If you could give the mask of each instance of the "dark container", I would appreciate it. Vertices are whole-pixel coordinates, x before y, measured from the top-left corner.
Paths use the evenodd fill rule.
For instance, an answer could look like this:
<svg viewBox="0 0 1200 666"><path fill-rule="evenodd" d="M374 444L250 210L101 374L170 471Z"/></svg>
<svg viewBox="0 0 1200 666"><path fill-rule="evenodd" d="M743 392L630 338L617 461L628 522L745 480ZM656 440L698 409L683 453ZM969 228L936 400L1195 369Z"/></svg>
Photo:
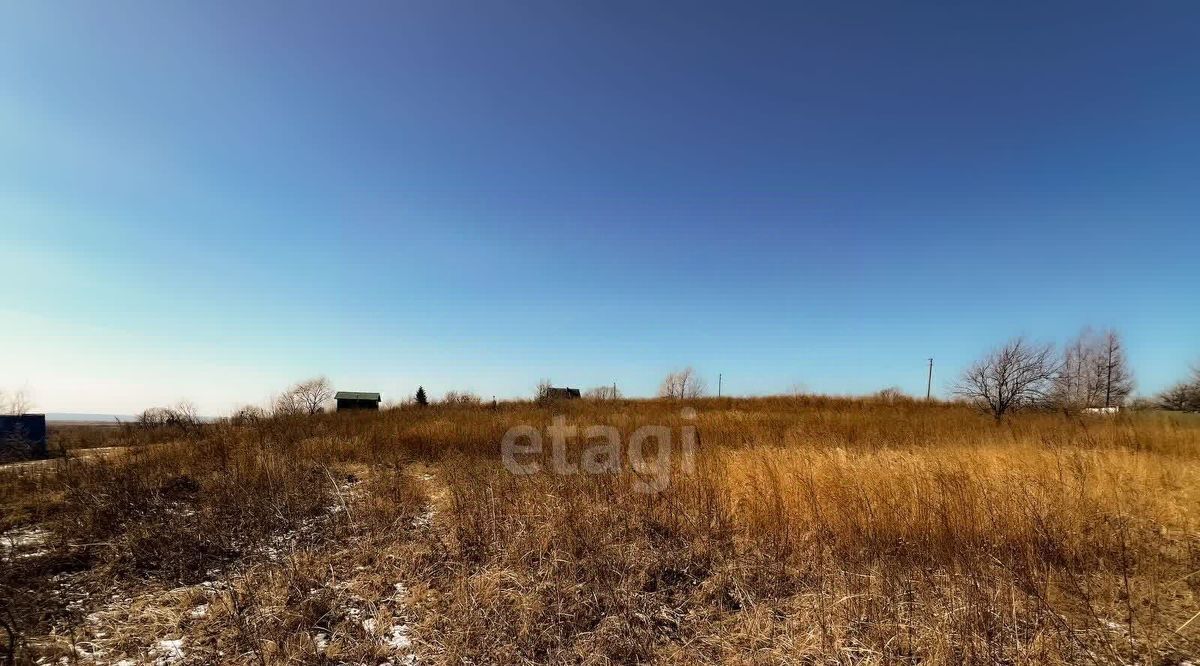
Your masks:
<svg viewBox="0 0 1200 666"><path fill-rule="evenodd" d="M45 414L26 414L17 416L0 415L0 459L25 458L44 458L48 457L47 446L47 431Z"/></svg>

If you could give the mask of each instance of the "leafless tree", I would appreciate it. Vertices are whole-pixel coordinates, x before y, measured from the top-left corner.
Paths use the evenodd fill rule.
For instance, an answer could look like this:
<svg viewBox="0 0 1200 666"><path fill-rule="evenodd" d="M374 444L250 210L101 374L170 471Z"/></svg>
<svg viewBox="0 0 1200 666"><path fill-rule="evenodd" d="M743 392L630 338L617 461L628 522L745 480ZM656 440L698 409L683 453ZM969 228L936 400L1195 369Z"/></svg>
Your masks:
<svg viewBox="0 0 1200 666"><path fill-rule="evenodd" d="M250 425L258 423L267 418L267 412L262 408L255 405L246 405L236 409L229 418L230 423L234 425Z"/></svg>
<svg viewBox="0 0 1200 666"><path fill-rule="evenodd" d="M166 419L166 409L159 407L152 407L144 410L141 414L136 417L136 421L137 425L143 428L157 427L165 425Z"/></svg>
<svg viewBox="0 0 1200 666"><path fill-rule="evenodd" d="M192 430L202 425L202 421L198 415L195 405L189 401L184 400L172 406L162 407L155 407L144 410L137 418L136 423L143 428L174 427L183 430Z"/></svg>
<svg viewBox="0 0 1200 666"><path fill-rule="evenodd" d="M1180 382L1159 394L1157 403L1161 408L1172 411L1195 411L1200 410L1200 394L1196 387L1186 382Z"/></svg>
<svg viewBox="0 0 1200 666"><path fill-rule="evenodd" d="M1180 382L1162 392L1158 397L1158 405L1164 409L1175 411L1185 411L1200 412L1200 364L1192 368L1191 375L1189 379Z"/></svg>
<svg viewBox="0 0 1200 666"><path fill-rule="evenodd" d="M1089 329L1084 330L1065 347L1059 373L1056 377L1053 395L1055 404L1069 408L1109 407L1122 405L1133 392L1133 374L1125 355L1120 335L1114 330L1108 330L1098 334Z"/></svg>
<svg viewBox="0 0 1200 666"><path fill-rule="evenodd" d="M587 399L603 401L608 400L616 400L622 397L620 390L614 385L599 386L588 389L583 393L583 397Z"/></svg>
<svg viewBox="0 0 1200 666"><path fill-rule="evenodd" d="M184 429L191 429L200 425L201 421L194 403L187 400L182 400L172 407L166 408L166 424Z"/></svg>
<svg viewBox="0 0 1200 666"><path fill-rule="evenodd" d="M285 391L274 398L271 402L271 411L274 416L294 416L304 413L298 402L295 395L289 391Z"/></svg>
<svg viewBox="0 0 1200 666"><path fill-rule="evenodd" d="M313 415L322 412L325 406L333 396L332 386L327 377L319 376L296 383L274 400L274 411L278 414L290 415L303 414Z"/></svg>
<svg viewBox="0 0 1200 666"><path fill-rule="evenodd" d="M470 406L482 404L482 399L477 395L469 391L456 391L452 390L445 393L442 402L444 404L451 405Z"/></svg>
<svg viewBox="0 0 1200 666"><path fill-rule="evenodd" d="M691 366L683 369L669 373L664 379L659 390L659 396L676 399L687 399L701 397L706 393L706 385L703 379L699 377Z"/></svg>
<svg viewBox="0 0 1200 666"><path fill-rule="evenodd" d="M32 408L33 404L25 390L21 389L9 394L0 391L0 413L17 416L26 414Z"/></svg>
<svg viewBox="0 0 1200 666"><path fill-rule="evenodd" d="M316 414L322 412L327 402L333 398L333 390L330 382L324 375L301 382L294 387L293 391L297 396L301 406L307 414Z"/></svg>
<svg viewBox="0 0 1200 666"><path fill-rule="evenodd" d="M975 363L967 369L954 389L955 394L974 403L991 414L997 422L1001 421L1005 414L1044 400L1050 391L1059 365L1055 358L1055 346L1048 344L1033 344L1018 336Z"/></svg>
<svg viewBox="0 0 1200 666"><path fill-rule="evenodd" d="M1053 391L1053 399L1056 404L1067 409L1079 409L1091 406L1095 406L1103 388L1098 381L1096 373L1098 355L1097 344L1098 340L1090 329L1085 329L1065 346L1059 373L1056 375Z"/></svg>
<svg viewBox="0 0 1200 666"><path fill-rule="evenodd" d="M1133 391L1134 383L1132 371L1124 352L1123 344L1117 331L1109 329L1102 337L1102 345L1100 351L1100 362L1097 367L1097 375L1101 378L1104 389L1104 407L1110 407L1122 405Z"/></svg>
<svg viewBox="0 0 1200 666"><path fill-rule="evenodd" d="M900 387L892 386L880 390L876 394L877 399L888 404L892 404L909 398Z"/></svg>
<svg viewBox="0 0 1200 666"><path fill-rule="evenodd" d="M535 401L540 404L549 402L551 399L551 389L553 386L551 379L547 378L542 378L538 383L535 390Z"/></svg>

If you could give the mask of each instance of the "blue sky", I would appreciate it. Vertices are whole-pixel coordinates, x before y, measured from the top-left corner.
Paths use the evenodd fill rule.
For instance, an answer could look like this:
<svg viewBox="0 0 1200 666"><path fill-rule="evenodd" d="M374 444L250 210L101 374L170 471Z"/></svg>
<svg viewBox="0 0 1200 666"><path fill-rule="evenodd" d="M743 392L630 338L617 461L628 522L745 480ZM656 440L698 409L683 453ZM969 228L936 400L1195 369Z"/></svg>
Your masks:
<svg viewBox="0 0 1200 666"><path fill-rule="evenodd" d="M0 388L27 388L44 411L128 412L188 397L208 414L264 399L293 380L324 372L339 388L400 393L470 389L489 397L527 395L542 376L573 387L617 383L630 395L652 395L663 373L689 363L734 394L780 392L798 383L821 393L861 393L892 385L921 393L927 356L937 357L935 389L940 392L967 361L1014 334L1061 342L1088 324L1122 331L1143 393L1161 390L1200 356L1200 223L1200 6L1194 3L436 2L11 2L0 7L0 289Z"/></svg>

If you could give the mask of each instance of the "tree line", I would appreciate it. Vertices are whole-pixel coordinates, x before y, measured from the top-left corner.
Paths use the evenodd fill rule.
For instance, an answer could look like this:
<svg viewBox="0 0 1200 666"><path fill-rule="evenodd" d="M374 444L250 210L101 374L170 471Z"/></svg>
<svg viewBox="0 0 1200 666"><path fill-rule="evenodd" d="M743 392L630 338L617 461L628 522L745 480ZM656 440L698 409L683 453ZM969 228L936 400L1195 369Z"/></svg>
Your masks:
<svg viewBox="0 0 1200 666"><path fill-rule="evenodd" d="M952 389L956 396L978 406L999 421L1008 413L1027 407L1047 407L1074 410L1096 409L1113 410L1125 406L1134 392L1135 380L1120 334L1114 330L1098 332L1086 329L1059 351L1054 344L1032 342L1023 337L1017 337L995 349L968 367ZM1159 395L1156 405L1166 409L1200 411L1200 369L1193 369L1192 377Z"/></svg>
<svg viewBox="0 0 1200 666"><path fill-rule="evenodd" d="M953 395L982 409L999 421L1012 412L1029 407L1054 408L1075 411L1089 409L1118 409L1127 405L1135 389L1135 378L1120 334L1114 330L1095 331L1087 328L1060 349L1052 343L1035 343L1024 337L1015 337L969 365L952 388ZM270 400L268 407L248 406L239 409L230 417L235 421L249 421L272 416L312 415L324 412L335 393L328 377L320 376L297 382ZM1158 395L1154 401L1142 403L1168 410L1200 412L1200 364L1192 368L1189 376ZM660 385L657 396L668 399L695 399L707 395L707 383L691 366L667 373ZM139 425L195 427L201 422L192 403L185 401L173 406L148 409L137 418ZM479 406L484 400L472 391L447 391L439 402L446 405ZM592 400L618 400L624 396L615 383L583 390L581 397ZM22 413L30 403L22 392L6 396L0 393L0 412ZM423 407L432 404L423 386L419 386L414 394L393 405ZM553 400L552 381L543 378L535 389L534 400L541 403ZM903 393L893 388L880 392L880 397L892 400Z"/></svg>

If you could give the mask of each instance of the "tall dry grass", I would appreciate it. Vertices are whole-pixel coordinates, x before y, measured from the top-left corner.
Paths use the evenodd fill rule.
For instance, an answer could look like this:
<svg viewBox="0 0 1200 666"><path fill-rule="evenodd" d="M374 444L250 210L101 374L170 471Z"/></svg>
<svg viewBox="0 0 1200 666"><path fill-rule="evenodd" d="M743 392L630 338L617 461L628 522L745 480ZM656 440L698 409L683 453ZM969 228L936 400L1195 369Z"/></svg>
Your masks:
<svg viewBox="0 0 1200 666"><path fill-rule="evenodd" d="M1195 653L1195 636L1173 631L1198 610L1197 582L1198 433L1193 424L1156 413L1101 420L1058 414L1028 414L999 427L958 406L821 399L695 402L702 443L696 474L676 477L665 492L649 496L632 491L632 469L615 476L512 476L485 457L462 455L445 467L454 501L449 516L461 571L444 585L443 610L426 628L443 642L447 661L544 662L736 661L969 662L1168 662ZM567 406L570 422L613 424L626 437L640 424L684 425L677 403L630 403L612 410L589 405ZM547 423L550 413L522 414L531 423Z"/></svg>
<svg viewBox="0 0 1200 666"><path fill-rule="evenodd" d="M814 663L1176 663L1197 654L1198 622L1183 626L1200 608L1200 485L1200 422L1154 411L1100 419L1060 413L1024 413L999 425L959 405L808 397L688 401L693 419L675 401L620 401L444 407L213 424L188 433L117 432L111 444L137 443L136 453L111 458L58 461L50 472L0 477L5 529L40 524L52 533L51 554L8 566L1 582L26 636L36 636L74 612L49 595L51 576L74 571L99 588L188 584L229 579L210 619L179 625L225 661L266 663L376 660L388 656L345 605L362 601L364 612L408 617L423 661L442 663ZM611 425L626 440L641 425L695 426L700 440L693 474L676 473L662 493L637 492L628 460L617 474L513 476L500 463L499 441L512 425L547 426L556 414L575 425ZM411 588L405 606L387 596L397 580ZM572 441L567 456L576 461L587 442ZM432 473L431 481L413 477L414 464ZM315 633L332 637L328 647L313 642Z"/></svg>

